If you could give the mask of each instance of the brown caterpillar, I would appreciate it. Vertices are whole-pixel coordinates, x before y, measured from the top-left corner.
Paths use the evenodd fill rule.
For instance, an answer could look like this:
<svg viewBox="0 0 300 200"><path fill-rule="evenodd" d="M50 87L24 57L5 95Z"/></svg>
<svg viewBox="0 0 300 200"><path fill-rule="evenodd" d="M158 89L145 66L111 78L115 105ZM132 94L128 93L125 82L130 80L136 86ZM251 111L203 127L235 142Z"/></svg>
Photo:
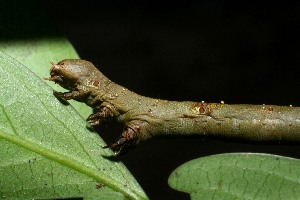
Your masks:
<svg viewBox="0 0 300 200"><path fill-rule="evenodd" d="M170 134L191 135L191 134L235 137L254 140L285 140L300 141L300 108L287 106L267 106L273 109L267 113L264 105L231 105L222 103L211 103L184 101L183 102L162 100L145 97L132 92L110 80L105 76L91 63L87 61L78 59L67 59L61 61L57 64L51 63L52 65L50 72L51 77L43 79L53 81L69 91L63 93L55 91L53 92L56 96L66 100L73 99L85 103L89 106L94 108L95 112L88 117L87 121L93 126L99 125L109 119L113 119L124 125L124 130L118 140L114 143L105 147L113 150L118 155L122 152L124 148L140 143L160 134Z"/></svg>

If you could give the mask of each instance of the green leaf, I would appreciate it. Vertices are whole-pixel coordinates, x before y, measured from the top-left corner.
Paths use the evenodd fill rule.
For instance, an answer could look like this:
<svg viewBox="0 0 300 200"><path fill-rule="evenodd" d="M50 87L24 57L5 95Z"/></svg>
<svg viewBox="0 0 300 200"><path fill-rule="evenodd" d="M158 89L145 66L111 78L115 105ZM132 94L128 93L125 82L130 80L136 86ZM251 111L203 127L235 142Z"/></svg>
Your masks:
<svg viewBox="0 0 300 200"><path fill-rule="evenodd" d="M79 116L72 106L64 105L52 95L52 89L42 80L18 62L4 53L0 51L0 158L0 198L13 199L33 199L81 197L88 199L121 199L125 198L136 199L148 199L134 178L122 163L105 158L114 154L110 151L100 148L105 144L98 134L88 131L85 120ZM96 189L96 182L104 184L102 188Z"/></svg>
<svg viewBox="0 0 300 200"><path fill-rule="evenodd" d="M0 20L0 50L14 58L27 67L40 77L48 77L51 66L50 61L57 63L61 60L69 58L80 58L70 43L58 30L47 17L44 10L34 1L19 1L15 0L9 1L2 0L0 3L0 11L1 15ZM81 103L74 101L70 102L81 115L86 119L91 113L92 109ZM50 82L47 83L56 90L63 91L61 87Z"/></svg>
<svg viewBox="0 0 300 200"><path fill-rule="evenodd" d="M226 199L230 200L237 199L270 199L274 200L279 199L283 200L288 199L300 199L300 164L299 160L285 157L263 154L241 153L236 153L234 154L225 154L210 156L193 160L182 165L173 171L168 180L170 186L179 191L189 193L192 199Z"/></svg>

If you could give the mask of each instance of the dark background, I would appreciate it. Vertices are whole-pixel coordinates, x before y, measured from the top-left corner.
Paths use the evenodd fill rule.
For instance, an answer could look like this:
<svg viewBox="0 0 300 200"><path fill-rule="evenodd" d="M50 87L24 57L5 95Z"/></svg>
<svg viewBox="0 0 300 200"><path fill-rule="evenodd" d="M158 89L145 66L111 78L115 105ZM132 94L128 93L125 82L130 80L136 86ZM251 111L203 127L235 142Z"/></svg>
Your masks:
<svg viewBox="0 0 300 200"><path fill-rule="evenodd" d="M40 2L57 26L50 28L64 33L74 46L81 58L91 61L98 66L104 74L114 81L142 95L169 100L184 100L214 102L219 102L223 100L227 103L268 104L300 106L299 98L300 32L300 3L269 3L240 2L231 2L211 0L203 1L102 1L63 1L45 0ZM156 139L131 150L120 158L136 178L151 199L189 199L188 195L177 192L169 187L167 183L168 176L175 168L189 160L210 155L231 152L254 152L269 153L300 158L300 148L297 144L267 143L256 143L241 141L223 140L219 138L209 138L194 137L190 138L164 138ZM108 142L113 142L118 136L121 130L113 126L103 130L100 134Z"/></svg>

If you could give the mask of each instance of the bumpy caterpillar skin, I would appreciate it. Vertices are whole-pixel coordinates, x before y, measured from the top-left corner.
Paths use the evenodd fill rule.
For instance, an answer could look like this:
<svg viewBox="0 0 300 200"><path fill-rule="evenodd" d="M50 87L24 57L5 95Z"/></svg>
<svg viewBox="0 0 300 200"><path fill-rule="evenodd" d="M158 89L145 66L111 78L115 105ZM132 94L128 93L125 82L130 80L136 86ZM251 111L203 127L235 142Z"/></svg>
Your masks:
<svg viewBox="0 0 300 200"><path fill-rule="evenodd" d="M214 135L255 140L283 140L300 141L300 107L282 106L252 105L232 105L224 104L224 102L218 103L193 102L187 101L181 102L156 99L145 97L137 94L111 81L105 76L91 63L87 61L78 59L68 59L60 61L58 64L51 63L52 65L50 72L51 77L43 79L53 81L69 91L64 93L53 91L55 96L68 100L73 99L85 103L96 111L86 119L93 126L97 126L109 119L114 119L124 125L124 131L115 143L105 147L113 150L118 155L122 152L124 148L140 143L160 134L175 134L188 135L192 134L207 135Z"/></svg>

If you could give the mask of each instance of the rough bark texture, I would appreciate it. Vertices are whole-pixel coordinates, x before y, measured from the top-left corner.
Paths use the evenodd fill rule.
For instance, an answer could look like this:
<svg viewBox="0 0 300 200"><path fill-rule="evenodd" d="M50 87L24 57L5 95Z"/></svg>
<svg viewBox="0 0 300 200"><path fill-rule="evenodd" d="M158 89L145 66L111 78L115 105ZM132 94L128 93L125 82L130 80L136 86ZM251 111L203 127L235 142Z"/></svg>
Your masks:
<svg viewBox="0 0 300 200"><path fill-rule="evenodd" d="M279 140L300 141L300 107L264 105L233 105L221 103L190 102L188 101L180 102L155 99L139 95L111 81L106 77L90 62L83 60L64 60L56 64L52 63L52 67L50 73L51 77L44 79L54 81L70 91L63 93L54 91L55 95L67 100L72 99L86 103L89 106L95 108L95 113L89 116L87 120L93 126L97 126L109 119L114 119L124 125L124 131L118 140L114 144L107 146L113 150L118 154L122 152L123 148L140 143L158 135L169 135L173 134L182 135L189 135L193 134L232 137L254 140Z"/></svg>

